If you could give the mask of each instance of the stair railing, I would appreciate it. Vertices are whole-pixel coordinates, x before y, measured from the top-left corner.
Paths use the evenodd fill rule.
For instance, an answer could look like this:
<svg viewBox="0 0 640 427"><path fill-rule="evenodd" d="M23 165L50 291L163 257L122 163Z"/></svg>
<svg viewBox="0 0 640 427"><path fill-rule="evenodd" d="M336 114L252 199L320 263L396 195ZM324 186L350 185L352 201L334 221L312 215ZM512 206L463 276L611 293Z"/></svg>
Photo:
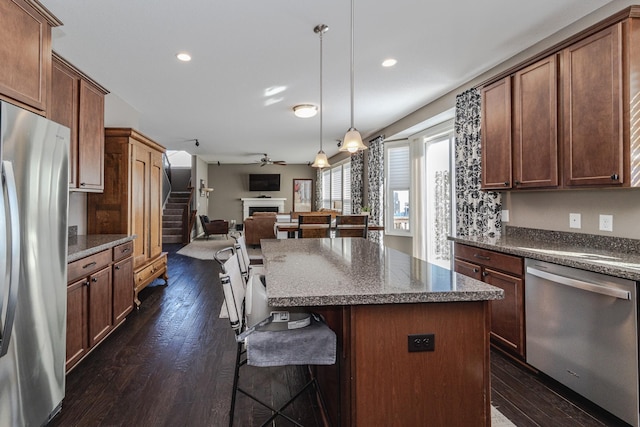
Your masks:
<svg viewBox="0 0 640 427"><path fill-rule="evenodd" d="M188 187L189 193L188 200L184 208L182 218L182 243L186 244L190 243L191 239L191 231L195 223L195 219L197 210L191 208L192 204L193 197L195 189L194 187Z"/></svg>
<svg viewBox="0 0 640 427"><path fill-rule="evenodd" d="M162 182L163 180L162 187L162 210L166 205L170 196L172 188L171 183L171 164L166 153L163 153L163 173Z"/></svg>

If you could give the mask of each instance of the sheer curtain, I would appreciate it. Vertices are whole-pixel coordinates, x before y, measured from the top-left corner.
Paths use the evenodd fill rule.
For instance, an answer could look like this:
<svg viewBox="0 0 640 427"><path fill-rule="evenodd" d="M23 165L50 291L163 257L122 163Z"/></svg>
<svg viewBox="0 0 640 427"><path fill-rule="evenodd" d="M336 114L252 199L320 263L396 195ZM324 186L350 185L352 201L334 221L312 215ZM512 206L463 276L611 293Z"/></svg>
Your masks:
<svg viewBox="0 0 640 427"><path fill-rule="evenodd" d="M481 97L478 89L469 89L456 97L455 134L455 151L456 231L456 236L476 236L499 237L501 230L501 194L494 192L480 191L481 179Z"/></svg>

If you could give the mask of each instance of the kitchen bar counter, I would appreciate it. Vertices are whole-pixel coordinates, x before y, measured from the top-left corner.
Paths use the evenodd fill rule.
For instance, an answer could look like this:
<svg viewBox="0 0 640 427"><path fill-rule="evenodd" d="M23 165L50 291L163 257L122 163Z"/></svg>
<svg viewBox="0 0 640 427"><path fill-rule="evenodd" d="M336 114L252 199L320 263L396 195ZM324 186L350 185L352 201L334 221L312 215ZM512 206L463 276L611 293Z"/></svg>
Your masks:
<svg viewBox="0 0 640 427"><path fill-rule="evenodd" d="M331 426L415 426L419 425L490 426L490 383L489 358L490 300L502 299L502 290L419 260L400 252L362 238L338 238L333 239L302 239L262 240L268 299L271 306L302 306L322 316L337 336L338 346L335 365L312 367L326 400Z"/></svg>
<svg viewBox="0 0 640 427"><path fill-rule="evenodd" d="M632 280L640 281L640 240L605 236L532 229L519 227L511 227L507 226L503 235L499 238L475 237L450 237L449 239L458 243L544 261Z"/></svg>
<svg viewBox="0 0 640 427"><path fill-rule="evenodd" d="M124 234L99 234L95 235L80 235L69 237L67 262L72 262L118 245L135 239L137 236L128 236Z"/></svg>
<svg viewBox="0 0 640 427"><path fill-rule="evenodd" d="M267 291L269 304L273 306L323 306L468 301L501 299L503 295L501 290L444 268L422 261L390 248L385 248L368 240L355 238L337 238L333 239L302 239L262 240L262 251L267 272L268 287Z"/></svg>

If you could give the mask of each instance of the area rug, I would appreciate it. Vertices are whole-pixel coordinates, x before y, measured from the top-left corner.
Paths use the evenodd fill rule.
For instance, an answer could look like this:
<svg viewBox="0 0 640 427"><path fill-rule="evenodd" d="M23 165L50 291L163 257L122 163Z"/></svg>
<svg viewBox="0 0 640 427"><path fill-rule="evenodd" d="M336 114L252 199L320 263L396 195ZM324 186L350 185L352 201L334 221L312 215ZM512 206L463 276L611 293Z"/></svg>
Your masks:
<svg viewBox="0 0 640 427"><path fill-rule="evenodd" d="M234 238L226 238L223 236L210 236L209 239L203 238L194 239L193 241L184 247L177 251L177 254L194 258L205 260L213 260L213 256L218 250L234 246L235 242ZM258 257L262 254L260 248L248 247L247 252L251 258Z"/></svg>
<svg viewBox="0 0 640 427"><path fill-rule="evenodd" d="M501 413L500 414L499 410L492 405L491 408L491 427L517 427L512 422Z"/></svg>

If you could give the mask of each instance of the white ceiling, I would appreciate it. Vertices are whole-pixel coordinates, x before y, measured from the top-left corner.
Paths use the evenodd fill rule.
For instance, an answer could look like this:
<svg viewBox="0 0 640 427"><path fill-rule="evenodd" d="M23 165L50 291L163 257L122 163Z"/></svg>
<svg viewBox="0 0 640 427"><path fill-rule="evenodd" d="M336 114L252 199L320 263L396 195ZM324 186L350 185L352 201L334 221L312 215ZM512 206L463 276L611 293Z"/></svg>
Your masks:
<svg viewBox="0 0 640 427"><path fill-rule="evenodd" d="M139 130L169 149L183 149L210 162L249 163L260 158L259 153L268 153L271 158L297 164L312 161L320 145L319 117L301 120L292 114L294 104L319 103L319 37L312 30L319 23L331 27L324 37L324 149L330 157L337 152L336 140L341 139L349 126L350 2L342 0L107 0L40 0L64 25L53 30L53 49L139 112ZM367 136L405 116L605 4L609 0L459 0L455 1L399 0L355 0L355 127ZM188 51L194 60L183 64L174 57L180 51ZM381 61L391 56L399 61L394 68L381 68ZM286 87L280 94L268 97L264 92L271 87ZM198 138L199 148L191 140Z"/></svg>

